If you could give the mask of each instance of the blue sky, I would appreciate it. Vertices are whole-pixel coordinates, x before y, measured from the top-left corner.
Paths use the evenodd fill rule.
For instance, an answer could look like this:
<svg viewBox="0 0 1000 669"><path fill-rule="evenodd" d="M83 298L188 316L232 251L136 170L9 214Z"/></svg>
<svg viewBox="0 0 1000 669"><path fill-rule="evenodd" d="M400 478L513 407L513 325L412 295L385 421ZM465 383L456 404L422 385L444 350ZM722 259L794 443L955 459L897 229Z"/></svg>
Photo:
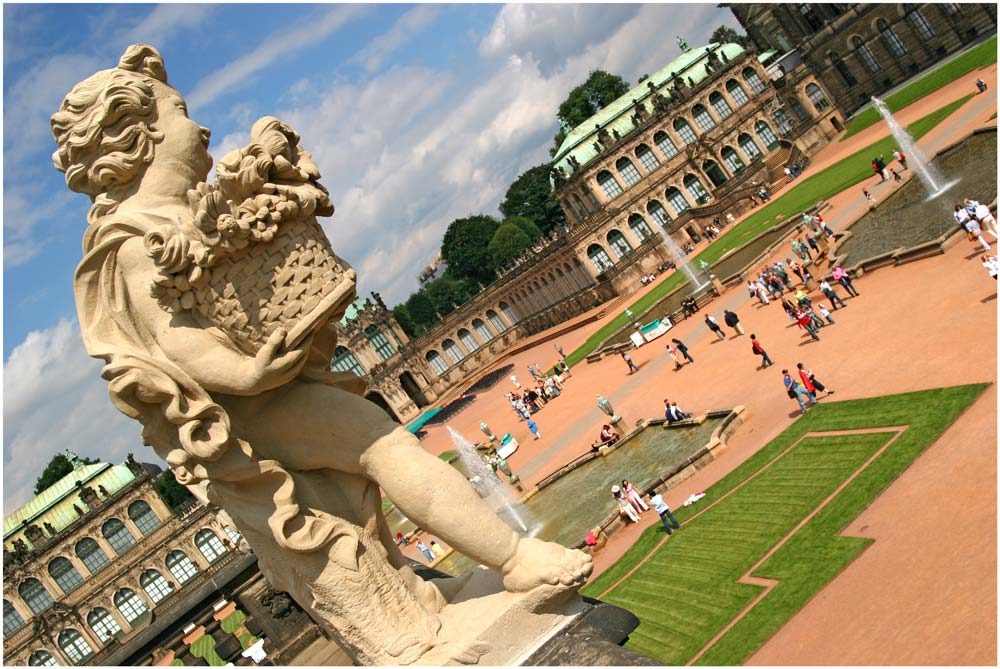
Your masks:
<svg viewBox="0 0 1000 669"><path fill-rule="evenodd" d="M65 448L119 462L129 450L153 460L138 441L138 426L111 409L99 372L101 363L87 357L80 339L72 293L72 275L79 258L89 199L68 190L50 161L54 145L47 121L71 86L96 71L114 66L126 45L142 40L162 51L171 84L187 98L192 118L212 130L212 154L216 159L249 141L248 128L257 117L273 114L292 124L316 159L338 211L323 223L336 251L358 270L360 295L378 290L391 305L403 300L417 287L416 275L435 254L449 221L471 213L494 213L508 185L522 171L547 160L559 102L596 67L617 73L631 83L680 55L674 37L683 35L693 47L703 43L717 25L738 26L730 12L709 4L685 5L378 5L4 5L4 21L4 504L17 504L29 498L31 482L52 454Z"/></svg>

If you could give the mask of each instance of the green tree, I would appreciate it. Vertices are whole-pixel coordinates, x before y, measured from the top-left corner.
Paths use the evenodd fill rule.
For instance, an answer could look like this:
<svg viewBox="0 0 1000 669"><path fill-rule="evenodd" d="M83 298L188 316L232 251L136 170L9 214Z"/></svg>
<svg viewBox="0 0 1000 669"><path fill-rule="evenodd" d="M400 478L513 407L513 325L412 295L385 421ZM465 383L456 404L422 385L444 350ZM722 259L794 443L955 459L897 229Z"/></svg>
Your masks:
<svg viewBox="0 0 1000 669"><path fill-rule="evenodd" d="M423 288L410 296L405 304L405 307L412 321L417 328L427 329L435 324L440 319L435 310L434 304L431 300L425 293Z"/></svg>
<svg viewBox="0 0 1000 669"><path fill-rule="evenodd" d="M417 336L416 331L416 325L411 318L405 303L396 305L391 309L396 320L405 333L411 338L415 338Z"/></svg>
<svg viewBox="0 0 1000 669"><path fill-rule="evenodd" d="M541 238L543 234L541 229L529 218L520 216L514 216L505 220L503 224L512 224L518 227L529 239L532 243Z"/></svg>
<svg viewBox="0 0 1000 669"><path fill-rule="evenodd" d="M36 480L34 487L34 493L38 495L74 470L74 466L70 459L65 452L54 455L43 471ZM84 464L97 464L99 460L84 457L78 459Z"/></svg>
<svg viewBox="0 0 1000 669"><path fill-rule="evenodd" d="M517 220L525 221L533 226L527 219L512 219L499 227L489 245L490 252L498 267L505 267L532 246L532 240L521 227L512 221Z"/></svg>
<svg viewBox="0 0 1000 669"><path fill-rule="evenodd" d="M470 299L479 289L475 282L459 278L449 273L451 268L443 276L424 285L423 291L433 304L437 312L443 316L446 316ZM491 267L493 264L491 258L490 260Z"/></svg>
<svg viewBox="0 0 1000 669"><path fill-rule="evenodd" d="M750 44L750 40L746 35L742 35L731 27L723 25L717 27L710 36L709 43L721 43L719 44L734 43L745 47Z"/></svg>
<svg viewBox="0 0 1000 669"><path fill-rule="evenodd" d="M549 179L550 164L546 163L531 168L519 175L508 189L499 207L504 218L523 217L532 220L544 235L554 230L566 224L565 214L552 195L552 191Z"/></svg>
<svg viewBox="0 0 1000 669"><path fill-rule="evenodd" d="M588 120L593 115L626 93L631 88L622 77L599 70L592 70L584 83L573 89L558 109L557 116L563 125L573 128ZM554 156L565 138L565 131L561 129L554 139L554 147L549 153Z"/></svg>
<svg viewBox="0 0 1000 669"><path fill-rule="evenodd" d="M184 504L193 497L192 493L184 486L177 482L172 470L167 469L160 474L153 482L155 490L169 507L175 512Z"/></svg>
<svg viewBox="0 0 1000 669"><path fill-rule="evenodd" d="M450 224L443 238L441 249L442 258L448 266L447 272L456 278L471 279L485 284L491 282L495 276L495 268L488 250L488 245L500 223L495 217L479 214L455 220Z"/></svg>

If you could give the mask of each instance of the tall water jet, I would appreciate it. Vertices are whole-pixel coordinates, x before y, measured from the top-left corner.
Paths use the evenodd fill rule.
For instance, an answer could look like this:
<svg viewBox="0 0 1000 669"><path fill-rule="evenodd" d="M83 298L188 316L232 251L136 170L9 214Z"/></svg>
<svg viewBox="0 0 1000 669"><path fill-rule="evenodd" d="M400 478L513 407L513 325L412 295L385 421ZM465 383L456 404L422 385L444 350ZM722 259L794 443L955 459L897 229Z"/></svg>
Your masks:
<svg viewBox="0 0 1000 669"><path fill-rule="evenodd" d="M484 493L486 501L495 505L498 514L515 529L528 534L530 527L525 518L527 512L512 493L512 489L501 481L479 454L475 446L450 426L447 427L449 433L467 473L472 479L476 479L475 486Z"/></svg>
<svg viewBox="0 0 1000 669"><path fill-rule="evenodd" d="M942 177L936 172L924 153L920 150L912 136L898 122L894 117L884 101L873 96L871 100L887 124L901 151L906 154L908 165L912 165L929 195L929 199L933 199L956 184L957 180L945 184Z"/></svg>
<svg viewBox="0 0 1000 669"><path fill-rule="evenodd" d="M698 275L687 260L687 256L674 240L664 227L662 230L662 235L665 244L677 267L684 271L695 291L701 288L706 284Z"/></svg>

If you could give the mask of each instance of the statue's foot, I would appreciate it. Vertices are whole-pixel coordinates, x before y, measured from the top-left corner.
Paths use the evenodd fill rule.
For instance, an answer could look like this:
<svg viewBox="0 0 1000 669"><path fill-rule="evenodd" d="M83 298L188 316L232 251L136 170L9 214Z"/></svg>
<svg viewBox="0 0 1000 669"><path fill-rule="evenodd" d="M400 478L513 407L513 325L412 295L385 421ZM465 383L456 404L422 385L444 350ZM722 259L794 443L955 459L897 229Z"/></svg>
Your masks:
<svg viewBox="0 0 1000 669"><path fill-rule="evenodd" d="M558 544L531 538L525 538L520 540L514 554L503 566L501 572L505 589L510 592L527 592L542 585L571 587L583 584L593 570L592 558L582 551L566 548Z"/></svg>

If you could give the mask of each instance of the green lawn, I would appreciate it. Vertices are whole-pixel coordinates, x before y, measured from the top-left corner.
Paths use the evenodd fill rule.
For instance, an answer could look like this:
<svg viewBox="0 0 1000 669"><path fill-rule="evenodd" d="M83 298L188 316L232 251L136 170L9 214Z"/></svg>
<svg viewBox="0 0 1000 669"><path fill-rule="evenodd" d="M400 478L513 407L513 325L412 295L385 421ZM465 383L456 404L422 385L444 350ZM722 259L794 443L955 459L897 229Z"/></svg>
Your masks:
<svg viewBox="0 0 1000 669"><path fill-rule="evenodd" d="M997 62L997 37L994 36L964 53L945 65L915 81L885 99L891 111L897 111L941 88L958 78L972 71ZM871 107L858 114L851 120L841 141L872 125L880 120L880 116L875 108Z"/></svg>
<svg viewBox="0 0 1000 669"><path fill-rule="evenodd" d="M891 135L873 143L814 175L803 179L785 193L776 198L730 229L707 248L690 261L696 268L700 259L713 264L726 253L741 246L770 227L792 215L796 215L819 202L869 178L875 178L871 168L871 159L880 154L889 155L897 146ZM599 343L629 323L623 311L596 332L579 347L567 356L567 365L575 365L596 349ZM687 279L682 272L677 271L662 281L628 308L638 316ZM971 98L971 94L943 107L912 123L907 129L915 139L922 137Z"/></svg>
<svg viewBox="0 0 1000 669"><path fill-rule="evenodd" d="M986 383L859 400L823 402L708 490L699 504L676 510L682 528L627 579L605 593L655 547L664 535L661 525L650 527L617 563L584 589L582 593L628 609L640 617L641 625L631 634L627 647L667 664L686 664L762 592L764 587L736 582L782 539L794 531L790 539L752 574L779 583L699 658L697 665L733 665L742 663L869 544L870 540L838 536L840 531L862 511L985 390ZM808 433L907 425L901 435L869 464L865 462L892 440L893 432L802 437ZM795 528L853 475L853 479L796 532Z"/></svg>

